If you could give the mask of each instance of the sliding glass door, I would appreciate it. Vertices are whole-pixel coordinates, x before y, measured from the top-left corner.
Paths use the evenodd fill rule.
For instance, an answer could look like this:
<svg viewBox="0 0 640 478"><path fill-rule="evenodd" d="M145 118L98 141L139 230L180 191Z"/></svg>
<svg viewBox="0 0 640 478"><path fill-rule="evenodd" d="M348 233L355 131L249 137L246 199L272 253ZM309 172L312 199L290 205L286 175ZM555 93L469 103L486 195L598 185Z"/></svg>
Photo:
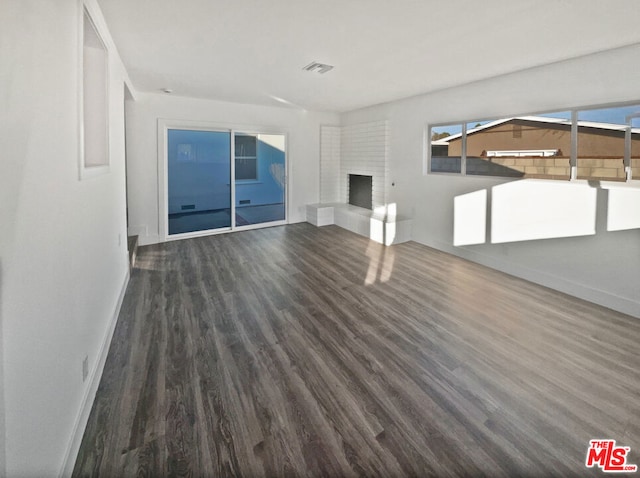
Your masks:
<svg viewBox="0 0 640 478"><path fill-rule="evenodd" d="M167 137L168 211L168 233L171 235L218 229L231 227L231 163L230 159L231 149L231 132L169 129Z"/></svg>
<svg viewBox="0 0 640 478"><path fill-rule="evenodd" d="M281 221L285 220L285 135L235 133L235 186L236 206L235 217L237 226L242 226Z"/></svg>
<svg viewBox="0 0 640 478"><path fill-rule="evenodd" d="M222 131L166 128L167 220L167 236L196 234L208 231L232 230L284 223L286 216L286 169L285 136L280 134L267 134L251 132Z"/></svg>

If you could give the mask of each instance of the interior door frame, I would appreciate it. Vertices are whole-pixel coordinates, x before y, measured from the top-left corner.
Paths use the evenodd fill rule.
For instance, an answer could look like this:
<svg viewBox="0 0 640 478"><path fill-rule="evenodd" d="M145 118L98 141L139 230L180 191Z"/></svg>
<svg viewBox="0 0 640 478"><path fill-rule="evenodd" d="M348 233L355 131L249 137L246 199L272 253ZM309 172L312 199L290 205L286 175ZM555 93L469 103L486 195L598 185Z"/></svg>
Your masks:
<svg viewBox="0 0 640 478"><path fill-rule="evenodd" d="M201 121L175 120L159 118L157 126L158 176L158 230L160 239L164 242L168 241L226 233L288 224L289 216L289 203L288 199L290 168L288 155L289 145L287 132L268 127L249 125L214 123ZM221 132L230 133L230 156L231 215L231 226L222 228L169 235L168 226L168 131L174 129L200 131ZM236 226L235 155L235 143L234 138L236 133L275 135L282 135L285 139L285 176L283 196L285 215L284 220L241 226Z"/></svg>

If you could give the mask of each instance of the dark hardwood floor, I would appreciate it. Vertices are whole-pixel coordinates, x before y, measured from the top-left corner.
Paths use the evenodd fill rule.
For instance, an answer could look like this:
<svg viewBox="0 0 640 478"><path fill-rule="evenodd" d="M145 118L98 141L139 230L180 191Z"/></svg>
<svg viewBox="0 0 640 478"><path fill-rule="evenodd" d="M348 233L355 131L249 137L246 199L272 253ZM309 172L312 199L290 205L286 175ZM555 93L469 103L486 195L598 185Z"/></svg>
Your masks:
<svg viewBox="0 0 640 478"><path fill-rule="evenodd" d="M74 476L246 476L596 476L601 472L584 467L589 439L610 438L631 448L628 463L640 463L640 320L588 303L411 242L386 248L339 228L294 225L193 239L140 248L100 385L74 471Z"/></svg>

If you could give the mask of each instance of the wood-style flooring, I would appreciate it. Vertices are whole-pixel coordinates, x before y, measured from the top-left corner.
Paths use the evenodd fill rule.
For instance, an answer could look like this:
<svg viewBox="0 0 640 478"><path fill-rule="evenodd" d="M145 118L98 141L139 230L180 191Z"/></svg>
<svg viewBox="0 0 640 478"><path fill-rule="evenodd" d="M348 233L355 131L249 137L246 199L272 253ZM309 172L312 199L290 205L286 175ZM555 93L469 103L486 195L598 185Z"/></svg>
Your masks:
<svg viewBox="0 0 640 478"><path fill-rule="evenodd" d="M74 472L74 477L191 476L195 477L470 476L597 476L601 472L584 467L589 439L610 438L631 448L628 463L640 464L640 319L630 317L411 242L387 248L334 226L318 228L305 223L287 226L199 238L140 248Z"/></svg>

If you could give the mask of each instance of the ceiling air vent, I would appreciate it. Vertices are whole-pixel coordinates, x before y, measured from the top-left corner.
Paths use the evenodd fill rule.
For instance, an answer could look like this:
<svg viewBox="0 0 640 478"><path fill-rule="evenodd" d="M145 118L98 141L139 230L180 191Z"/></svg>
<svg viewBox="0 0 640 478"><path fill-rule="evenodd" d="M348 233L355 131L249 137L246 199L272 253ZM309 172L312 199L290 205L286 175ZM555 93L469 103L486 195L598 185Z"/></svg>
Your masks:
<svg viewBox="0 0 640 478"><path fill-rule="evenodd" d="M316 62L314 61L308 65L303 68L303 70L311 72L315 72L321 74L322 74L326 73L334 68L333 66Z"/></svg>

